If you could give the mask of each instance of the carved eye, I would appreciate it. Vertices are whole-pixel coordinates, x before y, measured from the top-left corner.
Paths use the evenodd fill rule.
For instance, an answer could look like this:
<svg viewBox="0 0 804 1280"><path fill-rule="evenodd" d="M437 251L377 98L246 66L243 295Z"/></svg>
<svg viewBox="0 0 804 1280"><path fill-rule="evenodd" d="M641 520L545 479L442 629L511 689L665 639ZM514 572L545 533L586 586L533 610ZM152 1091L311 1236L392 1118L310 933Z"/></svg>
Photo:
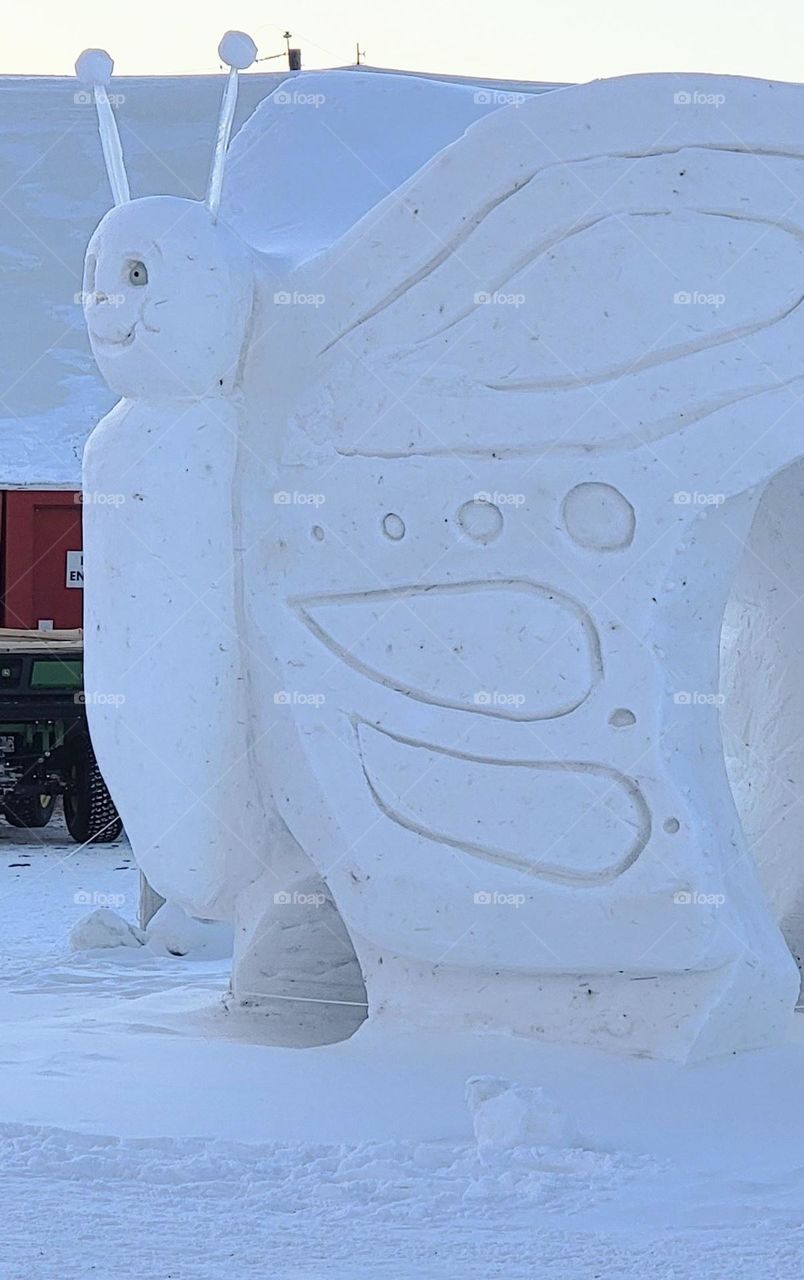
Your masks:
<svg viewBox="0 0 804 1280"><path fill-rule="evenodd" d="M128 276L129 282L134 286L143 286L147 284L148 280L148 274L144 263L140 261L131 263Z"/></svg>

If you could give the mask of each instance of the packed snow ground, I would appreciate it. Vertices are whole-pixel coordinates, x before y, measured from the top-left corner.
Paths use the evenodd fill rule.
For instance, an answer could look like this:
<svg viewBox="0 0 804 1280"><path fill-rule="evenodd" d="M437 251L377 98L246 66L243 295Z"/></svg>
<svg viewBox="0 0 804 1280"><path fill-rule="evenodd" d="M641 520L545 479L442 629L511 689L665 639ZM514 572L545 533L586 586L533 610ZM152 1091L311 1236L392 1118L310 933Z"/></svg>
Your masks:
<svg viewBox="0 0 804 1280"><path fill-rule="evenodd" d="M57 822L39 838L0 826L0 896L4 912L0 986L0 1184L3 1208L1 1280L226 1280L304 1278L418 1280L605 1280L798 1280L804 1272L804 1045L684 1069L493 1038L383 1037L366 1028L350 1044L300 1052L261 1045L261 1024L222 1010L229 959L158 956L141 947L71 954L67 941L73 925L92 908L107 906L134 920L138 881L127 845L78 851ZM521 1082L517 1106L476 1112L477 1144L464 1098L466 1078L487 1074ZM552 1145L513 1148L518 1136ZM483 1083L473 1087L476 1101L495 1091ZM538 1085L550 1101L539 1115Z"/></svg>

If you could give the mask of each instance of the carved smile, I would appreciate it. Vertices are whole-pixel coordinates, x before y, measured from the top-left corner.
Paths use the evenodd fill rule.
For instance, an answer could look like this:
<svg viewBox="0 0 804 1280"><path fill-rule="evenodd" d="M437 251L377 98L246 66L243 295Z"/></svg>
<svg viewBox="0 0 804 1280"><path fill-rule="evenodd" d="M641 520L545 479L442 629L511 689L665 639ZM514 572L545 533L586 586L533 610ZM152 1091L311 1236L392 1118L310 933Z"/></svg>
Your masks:
<svg viewBox="0 0 804 1280"><path fill-rule="evenodd" d="M122 349L132 345L137 335L137 328L141 324L148 333L157 334L161 332L160 327L149 325L144 318L140 317L134 323L129 331L122 338L102 338L96 334L94 330L90 329L93 342L105 348Z"/></svg>
<svg viewBox="0 0 804 1280"><path fill-rule="evenodd" d="M91 331L92 340L98 345L107 348L124 348L130 346L135 339L138 320L132 326L128 333L121 338L109 339L111 338L102 338L93 331Z"/></svg>

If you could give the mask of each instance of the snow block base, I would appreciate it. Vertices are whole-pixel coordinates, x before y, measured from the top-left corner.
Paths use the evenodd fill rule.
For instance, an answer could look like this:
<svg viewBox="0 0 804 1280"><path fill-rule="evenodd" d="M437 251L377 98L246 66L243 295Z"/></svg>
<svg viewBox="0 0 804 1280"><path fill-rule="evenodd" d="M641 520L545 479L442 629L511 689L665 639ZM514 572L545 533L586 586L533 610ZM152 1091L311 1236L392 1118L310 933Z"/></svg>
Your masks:
<svg viewBox="0 0 804 1280"><path fill-rule="evenodd" d="M390 961L386 955L384 962L367 973L367 986L373 1000L369 1016L380 1026L491 1033L510 1031L519 1036L586 1046L616 1053L685 1063L736 1050L750 1050L786 1040L792 1026L791 1002L795 1002L796 976L789 971L786 989L748 960L716 972L632 977L617 975L528 976L471 974L443 967L435 970ZM750 1026L744 1016L746 1007L753 1011Z"/></svg>

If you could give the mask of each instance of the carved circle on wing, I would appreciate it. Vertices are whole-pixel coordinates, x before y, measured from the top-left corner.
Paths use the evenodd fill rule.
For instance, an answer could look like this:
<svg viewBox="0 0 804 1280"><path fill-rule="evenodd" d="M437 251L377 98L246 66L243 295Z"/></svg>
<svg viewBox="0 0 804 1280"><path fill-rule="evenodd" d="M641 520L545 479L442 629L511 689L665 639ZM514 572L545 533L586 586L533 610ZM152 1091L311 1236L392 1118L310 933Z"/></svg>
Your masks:
<svg viewBox="0 0 804 1280"><path fill-rule="evenodd" d="M612 727L617 729L633 727L636 722L636 716L629 708L617 708L610 714L608 722Z"/></svg>
<svg viewBox="0 0 804 1280"><path fill-rule="evenodd" d="M590 550L616 551L626 549L633 541L636 524L634 508L619 490L608 484L596 482L585 482L576 486L567 493L562 504L562 516L569 536L579 545Z"/></svg>
<svg viewBox="0 0 804 1280"><path fill-rule="evenodd" d="M498 538L503 528L503 516L498 506L488 498L476 497L464 503L457 513L457 522L462 532L473 541L486 545Z"/></svg>
<svg viewBox="0 0 804 1280"><path fill-rule="evenodd" d="M520 873L579 888L598 886L615 880L636 861L651 836L651 813L636 782L619 771L599 763L580 760L501 759L476 755L396 735L358 719L355 724L363 775L375 803L384 816L419 837Z"/></svg>
<svg viewBox="0 0 804 1280"><path fill-rule="evenodd" d="M404 521L397 513L389 512L384 517L382 521L382 530L386 537L393 541L399 541L405 536L406 528Z"/></svg>
<svg viewBox="0 0 804 1280"><path fill-rule="evenodd" d="M359 674L403 696L429 705L516 721L538 721L566 716L584 703L603 675L599 636L589 612L571 596L528 579L402 586L379 590L298 598L289 602L304 625L347 666Z"/></svg>

